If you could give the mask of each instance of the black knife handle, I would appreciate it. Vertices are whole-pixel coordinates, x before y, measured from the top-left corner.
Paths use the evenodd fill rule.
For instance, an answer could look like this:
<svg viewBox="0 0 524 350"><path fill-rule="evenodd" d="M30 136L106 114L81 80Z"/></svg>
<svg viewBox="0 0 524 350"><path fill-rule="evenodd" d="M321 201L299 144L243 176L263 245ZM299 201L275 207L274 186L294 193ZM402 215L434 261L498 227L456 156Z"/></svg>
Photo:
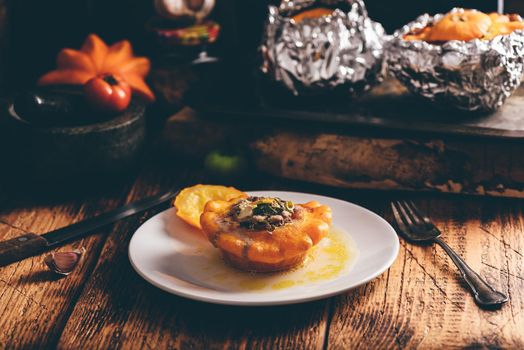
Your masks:
<svg viewBox="0 0 524 350"><path fill-rule="evenodd" d="M0 266L5 266L9 264L23 259L32 256L36 255L45 251L48 245L47 240L39 235L31 233L28 233L12 239L0 242Z"/></svg>

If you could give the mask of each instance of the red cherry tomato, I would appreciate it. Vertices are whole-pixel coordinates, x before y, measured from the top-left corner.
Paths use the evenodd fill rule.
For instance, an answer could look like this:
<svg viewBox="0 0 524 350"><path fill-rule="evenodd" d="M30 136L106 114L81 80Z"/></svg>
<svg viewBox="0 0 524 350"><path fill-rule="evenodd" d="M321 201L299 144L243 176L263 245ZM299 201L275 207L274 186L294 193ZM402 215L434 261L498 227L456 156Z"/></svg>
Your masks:
<svg viewBox="0 0 524 350"><path fill-rule="evenodd" d="M84 93L87 100L94 108L101 111L114 112L122 112L127 108L130 102L132 93L129 84L120 78L110 74L103 74L89 80L84 86Z"/></svg>

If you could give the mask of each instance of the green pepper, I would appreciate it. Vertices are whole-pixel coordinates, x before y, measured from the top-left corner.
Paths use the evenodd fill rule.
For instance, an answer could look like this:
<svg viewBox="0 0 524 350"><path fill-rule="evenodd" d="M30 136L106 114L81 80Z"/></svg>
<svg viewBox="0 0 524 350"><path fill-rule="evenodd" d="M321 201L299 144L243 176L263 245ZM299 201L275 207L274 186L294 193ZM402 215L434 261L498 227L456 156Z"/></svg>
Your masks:
<svg viewBox="0 0 524 350"><path fill-rule="evenodd" d="M241 175L246 171L247 167L247 163L246 159L242 155L236 154L229 154L223 153L219 151L211 151L206 157L204 162L204 166L209 173L216 176L226 178L233 177L237 177Z"/></svg>

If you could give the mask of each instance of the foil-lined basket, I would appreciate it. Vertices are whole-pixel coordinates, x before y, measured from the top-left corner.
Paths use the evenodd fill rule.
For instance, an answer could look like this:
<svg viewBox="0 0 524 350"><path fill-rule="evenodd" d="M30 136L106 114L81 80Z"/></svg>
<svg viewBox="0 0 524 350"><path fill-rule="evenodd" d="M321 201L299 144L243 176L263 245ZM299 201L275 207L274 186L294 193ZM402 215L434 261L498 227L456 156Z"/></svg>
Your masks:
<svg viewBox="0 0 524 350"><path fill-rule="evenodd" d="M263 39L260 49L262 56L261 70L272 80L280 83L295 95L307 95L325 93L336 89L352 95L365 91L383 79L385 68L384 48L385 40L384 29L380 24L369 19L364 3L360 0L284 0L279 7L270 6ZM315 18L307 18L297 23L291 17L301 11L317 6L336 8L331 15Z"/></svg>
<svg viewBox="0 0 524 350"><path fill-rule="evenodd" d="M519 30L507 35L497 36L491 40L451 41L440 44L429 43L424 41L410 41L402 39L406 34L417 31L440 20L445 15L439 14L432 16L425 14L396 31L387 46L387 58L389 71L414 94L422 96L445 106L450 106L461 110L485 112L493 111L500 107L520 84L524 68L524 31ZM464 9L456 8L451 11L460 12Z"/></svg>

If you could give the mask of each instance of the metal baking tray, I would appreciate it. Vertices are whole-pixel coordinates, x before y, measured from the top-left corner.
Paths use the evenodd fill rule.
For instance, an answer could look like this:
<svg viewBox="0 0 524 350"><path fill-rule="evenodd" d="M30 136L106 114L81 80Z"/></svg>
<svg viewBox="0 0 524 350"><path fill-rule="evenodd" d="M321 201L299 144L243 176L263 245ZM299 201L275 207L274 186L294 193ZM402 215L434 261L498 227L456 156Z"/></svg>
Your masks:
<svg viewBox="0 0 524 350"><path fill-rule="evenodd" d="M494 138L515 141L524 140L524 87L520 87L498 111L488 114L475 114L454 110L448 110L412 95L396 79L390 78L358 98L351 98L339 92L327 95L317 96L294 97L286 91L261 78L250 69L239 67L220 68L218 73L190 91L187 96L187 104L208 118L220 118L235 119L245 123L255 122L288 123L303 127L308 126L325 129L335 129L339 132L346 131L353 134L372 133L376 136L394 137L415 136L474 138Z"/></svg>

